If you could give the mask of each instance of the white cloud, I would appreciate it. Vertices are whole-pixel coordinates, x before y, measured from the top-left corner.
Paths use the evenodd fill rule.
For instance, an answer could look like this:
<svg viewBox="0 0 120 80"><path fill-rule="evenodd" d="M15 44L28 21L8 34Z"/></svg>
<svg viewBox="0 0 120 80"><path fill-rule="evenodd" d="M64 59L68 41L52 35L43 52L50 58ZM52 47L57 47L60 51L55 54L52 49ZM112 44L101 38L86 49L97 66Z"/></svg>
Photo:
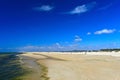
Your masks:
<svg viewBox="0 0 120 80"><path fill-rule="evenodd" d="M72 14L80 14L88 11L88 7L87 9L86 5L81 5L83 6L77 6L77 7L68 13Z"/></svg>
<svg viewBox="0 0 120 80"><path fill-rule="evenodd" d="M91 32L88 32L87 35L91 35Z"/></svg>
<svg viewBox="0 0 120 80"><path fill-rule="evenodd" d="M55 45L57 46L55 47L62 48L60 49L65 48L59 44L61 43L56 43Z"/></svg>
<svg viewBox="0 0 120 80"><path fill-rule="evenodd" d="M79 42L82 41L82 37L81 39L78 35L75 35L75 39L74 40L75 42Z"/></svg>
<svg viewBox="0 0 120 80"><path fill-rule="evenodd" d="M113 29L103 29L98 31L97 31L93 34L108 34L113 33L117 30Z"/></svg>
<svg viewBox="0 0 120 80"><path fill-rule="evenodd" d="M49 5L43 5L40 7L35 7L34 10L41 11L50 11L55 7L53 7Z"/></svg>
<svg viewBox="0 0 120 80"><path fill-rule="evenodd" d="M84 13L88 11L94 7L96 3L97 2L90 2L92 3L85 4L78 6L77 6L72 10L67 13L71 14L79 14Z"/></svg>

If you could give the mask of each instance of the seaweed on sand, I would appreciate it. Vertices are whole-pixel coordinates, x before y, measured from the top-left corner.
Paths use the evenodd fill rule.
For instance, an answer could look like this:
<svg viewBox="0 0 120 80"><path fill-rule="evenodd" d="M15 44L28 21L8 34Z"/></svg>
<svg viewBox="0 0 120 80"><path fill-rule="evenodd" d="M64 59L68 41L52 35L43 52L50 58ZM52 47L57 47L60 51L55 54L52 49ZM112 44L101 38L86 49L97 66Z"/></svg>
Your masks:
<svg viewBox="0 0 120 80"><path fill-rule="evenodd" d="M49 80L49 77L47 76L48 70L48 69L44 64L40 63L38 63L40 66L41 71L40 74L40 80Z"/></svg>

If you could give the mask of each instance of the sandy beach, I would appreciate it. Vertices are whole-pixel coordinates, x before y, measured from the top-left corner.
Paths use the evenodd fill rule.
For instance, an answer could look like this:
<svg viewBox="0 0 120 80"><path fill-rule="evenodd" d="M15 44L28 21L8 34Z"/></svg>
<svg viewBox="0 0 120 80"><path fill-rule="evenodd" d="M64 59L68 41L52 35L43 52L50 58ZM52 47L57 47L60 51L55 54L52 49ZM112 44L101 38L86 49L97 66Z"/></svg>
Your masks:
<svg viewBox="0 0 120 80"><path fill-rule="evenodd" d="M53 52L47 53L49 52L32 52L28 53L30 52L22 54L20 55L28 57L35 59L37 63L42 64L47 67L48 71L47 75L49 78L49 80L120 80L120 54L116 53L104 53L107 55L98 55L98 53L94 54L89 53L85 55L84 53L78 54L79 53L74 54L72 53L66 54L68 53ZM40 70L37 67L34 69ZM103 53L101 52L101 54L105 54ZM38 73L39 75L39 70ZM30 64L29 66L31 66ZM37 66L36 64L35 66Z"/></svg>

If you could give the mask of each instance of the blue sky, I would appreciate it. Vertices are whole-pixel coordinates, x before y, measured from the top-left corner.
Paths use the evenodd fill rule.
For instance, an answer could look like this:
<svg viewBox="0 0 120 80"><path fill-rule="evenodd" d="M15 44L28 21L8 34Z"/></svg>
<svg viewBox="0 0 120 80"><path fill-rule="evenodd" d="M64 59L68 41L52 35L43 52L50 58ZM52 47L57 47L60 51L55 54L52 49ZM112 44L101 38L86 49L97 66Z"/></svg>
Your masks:
<svg viewBox="0 0 120 80"><path fill-rule="evenodd" d="M112 48L120 48L120 4L119 6L120 2L119 0L0 0L0 51L61 51L65 50L84 49L93 49Z"/></svg>

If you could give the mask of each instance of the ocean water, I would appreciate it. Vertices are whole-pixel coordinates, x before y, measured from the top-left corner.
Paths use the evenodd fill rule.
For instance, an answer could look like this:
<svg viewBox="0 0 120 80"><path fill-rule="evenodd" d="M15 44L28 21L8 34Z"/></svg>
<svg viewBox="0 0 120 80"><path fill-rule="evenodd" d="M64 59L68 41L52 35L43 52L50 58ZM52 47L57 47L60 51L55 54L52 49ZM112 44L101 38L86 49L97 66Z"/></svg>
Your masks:
<svg viewBox="0 0 120 80"><path fill-rule="evenodd" d="M23 80L18 78L19 77L25 74L25 70L23 69L19 61L19 57L15 56L19 53L0 53L0 80Z"/></svg>

